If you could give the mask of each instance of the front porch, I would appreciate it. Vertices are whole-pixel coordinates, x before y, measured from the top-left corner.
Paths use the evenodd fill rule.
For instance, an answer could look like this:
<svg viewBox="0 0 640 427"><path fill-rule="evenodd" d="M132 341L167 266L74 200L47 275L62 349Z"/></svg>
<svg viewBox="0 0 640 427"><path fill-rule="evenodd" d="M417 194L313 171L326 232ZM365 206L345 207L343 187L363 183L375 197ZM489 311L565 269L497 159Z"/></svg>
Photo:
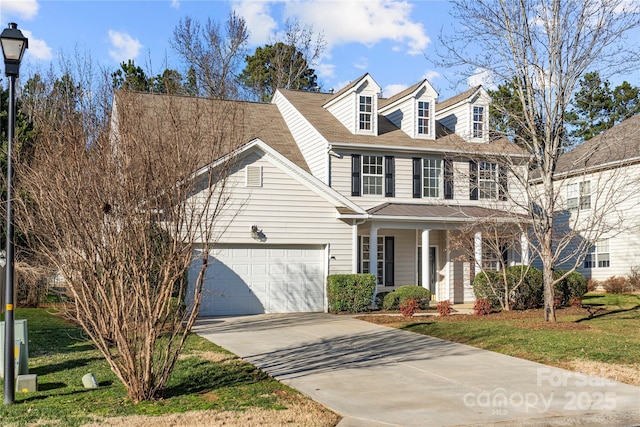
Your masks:
<svg viewBox="0 0 640 427"><path fill-rule="evenodd" d="M528 242L524 234L518 235L518 242L507 246L497 254L483 240L482 231L474 231L470 236L469 229L481 222L481 218L466 217L463 221L452 216L446 217L400 218L381 215L363 223L354 226L353 251L358 254L354 259L353 272L374 273L378 282L377 292L391 291L401 285L418 285L430 289L434 301L450 300L453 304L473 303L475 299L472 284L476 273L481 267L485 269L497 269L503 266L527 263L529 259L528 250ZM375 251L370 244L375 241ZM371 265L378 267L372 271Z"/></svg>

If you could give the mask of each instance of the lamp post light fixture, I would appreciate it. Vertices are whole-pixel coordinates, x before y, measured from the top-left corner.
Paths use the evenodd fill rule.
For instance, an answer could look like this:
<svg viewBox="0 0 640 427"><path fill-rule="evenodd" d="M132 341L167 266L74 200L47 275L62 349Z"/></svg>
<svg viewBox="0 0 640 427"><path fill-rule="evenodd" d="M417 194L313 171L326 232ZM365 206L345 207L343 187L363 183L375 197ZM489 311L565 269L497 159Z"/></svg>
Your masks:
<svg viewBox="0 0 640 427"><path fill-rule="evenodd" d="M28 47L28 40L17 27L17 23L9 23L8 28L4 29L0 35L0 41L4 58L5 68L5 74L9 80L8 124L7 139L7 167L6 210L6 269L5 292L5 312L4 323L5 331L4 354L4 404L13 404L15 399L15 372L14 299L14 228L12 214L13 180L12 148L14 135L16 110L15 105L15 84L24 52Z"/></svg>

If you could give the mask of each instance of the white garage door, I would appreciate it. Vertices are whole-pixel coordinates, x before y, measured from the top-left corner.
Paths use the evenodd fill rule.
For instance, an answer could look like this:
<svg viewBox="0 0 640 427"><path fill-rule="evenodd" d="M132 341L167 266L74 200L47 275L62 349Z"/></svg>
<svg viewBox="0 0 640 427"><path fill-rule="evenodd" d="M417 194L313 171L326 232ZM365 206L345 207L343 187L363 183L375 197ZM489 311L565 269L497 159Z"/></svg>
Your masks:
<svg viewBox="0 0 640 427"><path fill-rule="evenodd" d="M289 246L219 245L212 252L213 262L207 270L200 313L201 316L258 314L263 313L317 312L324 310L324 249L320 246L307 246L293 247Z"/></svg>

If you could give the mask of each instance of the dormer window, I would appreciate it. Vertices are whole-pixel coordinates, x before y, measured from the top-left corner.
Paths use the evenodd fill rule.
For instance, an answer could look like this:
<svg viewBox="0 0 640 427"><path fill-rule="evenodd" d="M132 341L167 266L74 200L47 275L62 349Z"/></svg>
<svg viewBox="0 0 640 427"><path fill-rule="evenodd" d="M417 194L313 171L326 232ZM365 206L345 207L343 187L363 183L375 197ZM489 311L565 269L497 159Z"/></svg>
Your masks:
<svg viewBox="0 0 640 427"><path fill-rule="evenodd" d="M486 109L482 106L473 106L473 138L483 138L484 136L485 110Z"/></svg>
<svg viewBox="0 0 640 427"><path fill-rule="evenodd" d="M418 104L418 135L428 135L429 133L430 114L429 109L429 102L419 101Z"/></svg>
<svg viewBox="0 0 640 427"><path fill-rule="evenodd" d="M371 130L372 126L372 103L373 101L371 96L359 96L359 130Z"/></svg>

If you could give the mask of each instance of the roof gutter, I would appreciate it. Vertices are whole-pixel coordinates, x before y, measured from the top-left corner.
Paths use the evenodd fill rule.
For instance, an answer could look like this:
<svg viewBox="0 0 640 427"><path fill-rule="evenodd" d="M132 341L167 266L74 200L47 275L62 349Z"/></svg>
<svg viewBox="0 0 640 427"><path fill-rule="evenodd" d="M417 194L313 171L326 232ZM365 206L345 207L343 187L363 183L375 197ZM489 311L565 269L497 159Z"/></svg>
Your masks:
<svg viewBox="0 0 640 427"><path fill-rule="evenodd" d="M479 154L493 156L505 156L505 153L495 152L479 153L471 151L457 150L438 148L409 147L405 146L393 146L393 151L412 152L427 152L450 153L462 155L468 155ZM367 144L349 143L331 142L329 147L343 149L357 149L373 151L374 150L389 150L390 146L383 145ZM531 154L522 154L512 153L514 154L506 154L511 157L524 158L529 158Z"/></svg>

